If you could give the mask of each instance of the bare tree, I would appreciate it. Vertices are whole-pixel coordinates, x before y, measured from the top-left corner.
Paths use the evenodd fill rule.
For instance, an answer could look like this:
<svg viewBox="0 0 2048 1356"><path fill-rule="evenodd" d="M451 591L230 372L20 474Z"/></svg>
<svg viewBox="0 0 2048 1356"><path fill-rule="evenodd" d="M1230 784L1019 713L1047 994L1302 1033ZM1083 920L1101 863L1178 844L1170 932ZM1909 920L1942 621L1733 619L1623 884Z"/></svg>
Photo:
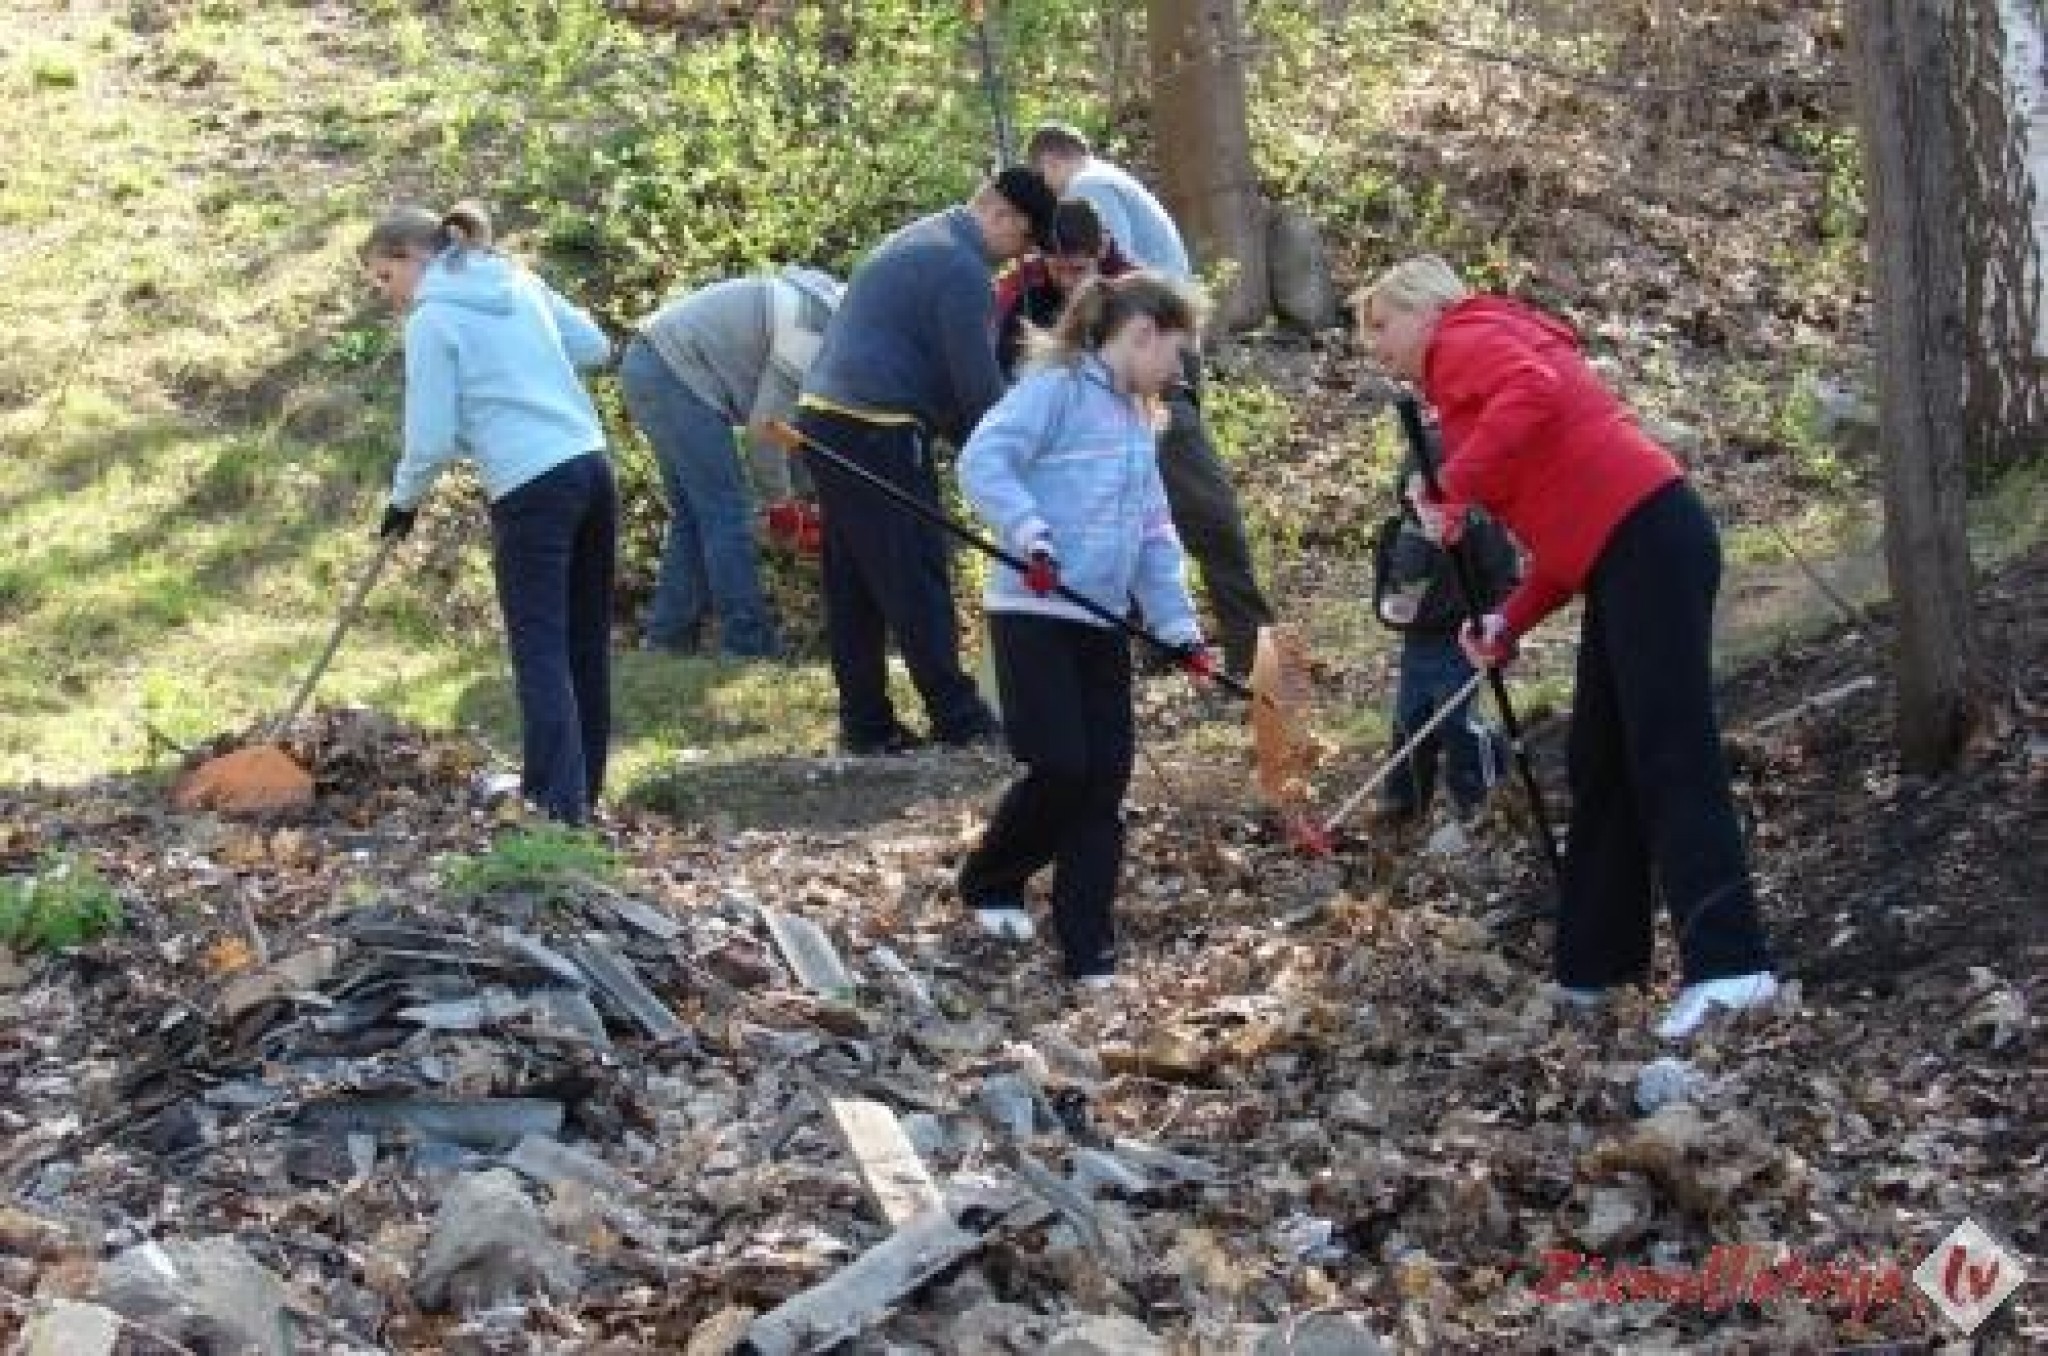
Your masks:
<svg viewBox="0 0 2048 1356"><path fill-rule="evenodd" d="M2044 296L2044 266L2048 266L2048 81L2043 80L2048 44L2039 0L1954 0L1949 48L1953 52L1961 187L1960 208L1969 362L1965 373L1964 418L1974 467L1990 473L2006 469L2042 452L2048 437L2048 303Z"/></svg>
<svg viewBox="0 0 2048 1356"><path fill-rule="evenodd" d="M1943 0L1853 0L1844 9L1868 191L1880 411L1887 567L1897 618L1898 746L1909 770L1934 773L1952 764L1969 730L1973 704L1972 669L1975 652L1971 565L1966 534L1966 446L1961 415L1966 359L1962 249L1953 218L1958 170Z"/></svg>
<svg viewBox="0 0 2048 1356"><path fill-rule="evenodd" d="M1253 175L1247 114L1243 30L1236 0L1150 0L1148 36L1153 85L1152 124L1166 203L1191 236L1198 263L1205 267L1227 263L1231 270L1230 289L1219 299L1218 320L1228 327L1248 327L1262 322L1272 308L1266 256L1266 208Z"/></svg>

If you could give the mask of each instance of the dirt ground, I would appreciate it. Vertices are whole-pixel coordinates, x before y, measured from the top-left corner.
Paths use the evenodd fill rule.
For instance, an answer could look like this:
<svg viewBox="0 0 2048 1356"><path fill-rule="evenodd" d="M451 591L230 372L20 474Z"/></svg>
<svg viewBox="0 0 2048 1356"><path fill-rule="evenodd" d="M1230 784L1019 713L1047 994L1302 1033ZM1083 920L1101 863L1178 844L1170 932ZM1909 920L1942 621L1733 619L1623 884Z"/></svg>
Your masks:
<svg viewBox="0 0 2048 1356"><path fill-rule="evenodd" d="M568 1137L631 1181L636 1233L575 1233L585 1288L527 1315L523 1351L673 1350L735 1303L761 1311L831 1274L883 1233L803 1089L849 1080L903 1115L951 1128L925 1149L940 1179L1030 1155L1077 1163L1084 1148L1165 1149L1208 1165L1214 1183L1099 1200L1099 1245L1021 1236L922 1293L853 1350L1029 1352L1079 1314L1124 1314L1188 1352L1242 1351L1227 1334L1320 1311L1345 1311L1407 1351L1926 1349L1943 1325L1905 1289L1870 1309L1820 1295L1736 1305L1549 1303L1539 1293L1547 1258L1577 1251L1625 1265L1685 1266L1738 1243L1905 1273L1965 1216L2037 1259L2047 1247L2039 1058L2048 697L2041 689L2046 550L1985 579L1980 596L1987 716L1960 769L1933 782L1901 777L1891 750L1886 618L1799 644L1731 680L1726 715L1768 923L1792 992L1775 1012L1712 1031L1681 1054L1700 1083L1690 1102L1644 1117L1630 1087L1658 1057L1650 995L1588 1019L1545 1000L1547 880L1527 839L1504 820L1459 860L1351 835L1334 863L1295 855L1249 798L1227 708L1188 700L1177 678L1148 683L1121 912L1127 988L1088 1000L1060 983L1047 943L1005 949L974 936L950 891L952 867L1006 773L999 759L930 753L879 766L824 760L722 770L694 792L731 807L688 816L625 812L605 826L633 897L676 921L680 939L643 956L652 988L690 1033L683 1042L635 1040L612 1020L612 1054L574 1062L510 1028L452 1038L420 1033L370 1083L383 1094L465 1092L569 1097ZM13 872L58 849L82 855L122 892L130 923L110 940L0 973L0 1081L7 1083L0 1225L46 1242L5 1264L0 1336L44 1294L86 1294L119 1243L227 1231L288 1284L303 1325L353 1349L441 1351L469 1328L420 1307L407 1287L442 1179L418 1166L423 1145L388 1147L339 1212L296 1166L314 1149L277 1119L209 1102L239 1088L309 1099L337 1075L289 1053L299 1023L265 1028L227 996L267 967L247 944L253 928L277 965L385 916L487 942L500 906L528 930L550 925L546 910L449 898L437 861L480 850L507 826L465 794L478 757L469 746L357 713L326 713L301 734L324 798L302 822L247 825L168 812L156 783L0 792L0 849ZM800 1002L761 924L763 906L809 917L833 938L858 975L858 1008ZM1058 1115L1021 1139L987 1138L991 1080L1036 1079ZM1983 1330L1981 1350L2039 1349L2043 1317L2025 1289ZM1866 674L1875 681L1809 716L1775 719ZM898 965L919 976L929 1009L890 996ZM1326 774L1340 788L1371 751L1350 749ZM956 1334L993 1323L1007 1346L964 1346ZM1555 728L1538 747L1556 809ZM576 1217L557 1185L548 1219Z"/></svg>

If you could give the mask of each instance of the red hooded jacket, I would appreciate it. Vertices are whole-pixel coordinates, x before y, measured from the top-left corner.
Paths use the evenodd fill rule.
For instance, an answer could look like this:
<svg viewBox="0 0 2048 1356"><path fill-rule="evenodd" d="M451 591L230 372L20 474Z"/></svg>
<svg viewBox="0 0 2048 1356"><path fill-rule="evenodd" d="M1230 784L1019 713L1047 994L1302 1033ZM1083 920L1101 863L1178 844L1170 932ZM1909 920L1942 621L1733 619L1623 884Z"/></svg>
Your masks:
<svg viewBox="0 0 2048 1356"><path fill-rule="evenodd" d="M1438 415L1448 451L1442 474L1445 498L1453 504L1477 503L1509 528L1530 555L1529 573L1501 608L1512 635L1522 635L1581 589L1615 528L1643 499L1684 474L1672 456L1644 435L1583 358L1575 335L1563 322L1512 299L1478 295L1445 310L1424 354L1422 387Z"/></svg>

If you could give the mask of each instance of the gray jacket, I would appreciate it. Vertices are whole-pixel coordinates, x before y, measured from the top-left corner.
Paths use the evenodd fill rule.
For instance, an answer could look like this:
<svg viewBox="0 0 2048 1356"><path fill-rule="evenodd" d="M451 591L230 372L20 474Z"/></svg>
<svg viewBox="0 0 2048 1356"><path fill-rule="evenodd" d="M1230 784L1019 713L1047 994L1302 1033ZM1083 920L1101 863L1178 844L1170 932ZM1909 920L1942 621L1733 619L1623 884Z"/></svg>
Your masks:
<svg viewBox="0 0 2048 1356"><path fill-rule="evenodd" d="M791 418L803 379L843 291L838 281L822 271L791 265L774 274L726 280L670 299L639 325L640 332L678 379L693 394L736 426L756 427L765 420ZM792 493L790 458L775 444L749 437L749 471L755 492L765 500L787 499Z"/></svg>

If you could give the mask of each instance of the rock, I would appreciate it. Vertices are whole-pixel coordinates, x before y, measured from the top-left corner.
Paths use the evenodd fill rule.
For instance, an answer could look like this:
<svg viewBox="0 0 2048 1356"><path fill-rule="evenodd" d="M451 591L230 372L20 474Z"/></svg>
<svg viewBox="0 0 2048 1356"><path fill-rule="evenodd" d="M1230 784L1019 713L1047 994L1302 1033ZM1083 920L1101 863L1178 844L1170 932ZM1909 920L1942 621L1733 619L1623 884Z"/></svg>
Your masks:
<svg viewBox="0 0 2048 1356"><path fill-rule="evenodd" d="M291 1317L284 1283L252 1258L233 1238L219 1237L196 1241L145 1242L119 1254L101 1270L97 1297L115 1312L164 1335L189 1344L239 1352L252 1350L266 1356L285 1356L293 1350Z"/></svg>
<svg viewBox="0 0 2048 1356"><path fill-rule="evenodd" d="M1587 1220L1577 1230L1576 1237L1592 1253L1605 1253L1640 1236L1652 1217L1654 1204L1650 1189L1638 1181L1618 1186L1595 1186L1587 1196Z"/></svg>
<svg viewBox="0 0 2048 1356"><path fill-rule="evenodd" d="M1814 437L1855 451L1875 452L1880 430L1880 417L1877 407L1868 395L1850 383L1808 373L1799 380L1799 393L1811 411L1807 423Z"/></svg>
<svg viewBox="0 0 2048 1356"><path fill-rule="evenodd" d="M538 1292L559 1300L572 1296L580 1284L579 1269L570 1253L548 1233L540 1215L523 1190L517 1176L503 1168L457 1178L443 1200L434 1233L423 1255L414 1287L415 1298L425 1309L471 1312L505 1305L520 1295Z"/></svg>
<svg viewBox="0 0 2048 1356"><path fill-rule="evenodd" d="M1031 1332L1038 1318L1031 1310L1019 1305L1001 1302L989 1302L976 1305L960 1315L952 1324L948 1334L955 1356L1012 1356L1037 1344Z"/></svg>
<svg viewBox="0 0 2048 1356"><path fill-rule="evenodd" d="M683 1356L728 1356L739 1348L757 1311L746 1306L728 1305L706 1319L694 1329L684 1349Z"/></svg>
<svg viewBox="0 0 2048 1356"><path fill-rule="evenodd" d="M31 1320L19 1340L18 1350L24 1356L110 1356L121 1331L121 1318L112 1311L99 1305L59 1299Z"/></svg>
<svg viewBox="0 0 2048 1356"><path fill-rule="evenodd" d="M1093 1315L1079 1318L1062 1327L1044 1350L1044 1356L1166 1356L1167 1346L1136 1320L1120 1315Z"/></svg>
<svg viewBox="0 0 2048 1356"><path fill-rule="evenodd" d="M1671 1103L1695 1101L1707 1088L1706 1076L1688 1061L1666 1055L1641 1068L1636 1080L1634 1098L1637 1108L1646 1115L1655 1113Z"/></svg>
<svg viewBox="0 0 2048 1356"><path fill-rule="evenodd" d="M1275 310L1281 321L1298 330L1314 333L1342 325L1342 304L1317 222L1299 208L1277 204L1269 214L1267 226L1268 274Z"/></svg>
<svg viewBox="0 0 2048 1356"><path fill-rule="evenodd" d="M1297 1322L1279 1324L1265 1333L1252 1350L1252 1356L1389 1356L1386 1344L1357 1318L1348 1314L1322 1312L1309 1314Z"/></svg>
<svg viewBox="0 0 2048 1356"><path fill-rule="evenodd" d="M1682 462L1690 465L1697 461L1706 448L1706 437L1699 429L1689 424L1673 419L1646 418L1641 423L1642 430L1647 436L1673 454Z"/></svg>

